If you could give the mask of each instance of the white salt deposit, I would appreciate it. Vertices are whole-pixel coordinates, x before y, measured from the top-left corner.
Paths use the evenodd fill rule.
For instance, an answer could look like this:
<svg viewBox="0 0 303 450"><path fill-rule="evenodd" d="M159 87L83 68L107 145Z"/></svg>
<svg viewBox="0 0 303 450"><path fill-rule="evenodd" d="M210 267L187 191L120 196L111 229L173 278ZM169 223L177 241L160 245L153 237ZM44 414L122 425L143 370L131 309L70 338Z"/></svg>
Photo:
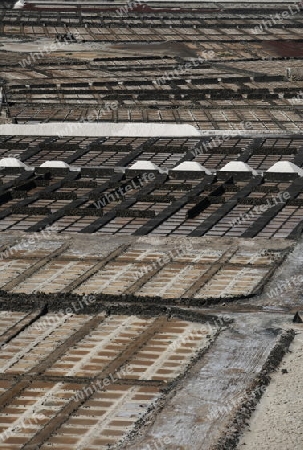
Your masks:
<svg viewBox="0 0 303 450"><path fill-rule="evenodd" d="M181 163L171 170L176 171L197 171L204 172L207 174L211 174L211 172L199 163L197 162L190 161L186 161Z"/></svg>
<svg viewBox="0 0 303 450"><path fill-rule="evenodd" d="M23 8L25 4L24 0L18 0L15 4L13 8L14 9L21 9Z"/></svg>
<svg viewBox="0 0 303 450"><path fill-rule="evenodd" d="M31 168L18 159L14 157L5 157L7 158L2 158L0 161L0 167L7 168L23 168L27 170L31 170Z"/></svg>
<svg viewBox="0 0 303 450"><path fill-rule="evenodd" d="M131 170L153 170L158 171L160 170L158 166L150 161L146 160L139 160L131 166L128 168Z"/></svg>
<svg viewBox="0 0 303 450"><path fill-rule="evenodd" d="M287 161L280 161L271 166L267 171L267 172L276 173L295 173L299 175L299 176L303 176L303 170L299 167L291 162Z"/></svg>
<svg viewBox="0 0 303 450"><path fill-rule="evenodd" d="M256 173L253 169L252 167L251 167L247 164L241 161L232 161L228 163L225 166L220 169L220 171L237 172L251 172L255 174Z"/></svg>
<svg viewBox="0 0 303 450"><path fill-rule="evenodd" d="M49 160L40 165L40 167L53 168L68 168L69 170L70 166L68 164L63 161L51 161Z"/></svg>

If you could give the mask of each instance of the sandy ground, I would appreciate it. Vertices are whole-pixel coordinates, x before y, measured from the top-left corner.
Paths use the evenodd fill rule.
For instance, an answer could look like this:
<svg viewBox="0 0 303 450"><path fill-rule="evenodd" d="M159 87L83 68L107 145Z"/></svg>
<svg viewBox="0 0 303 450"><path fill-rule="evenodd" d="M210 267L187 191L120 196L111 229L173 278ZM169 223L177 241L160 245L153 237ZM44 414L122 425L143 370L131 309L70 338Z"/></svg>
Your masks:
<svg viewBox="0 0 303 450"><path fill-rule="evenodd" d="M303 446L303 403L302 399L303 383L303 324L293 328L300 333L295 338L290 348L291 353L287 354L277 372L272 376L272 380L251 419L248 430L243 435L238 446L238 450L302 450ZM287 373L282 373L282 371L287 370Z"/></svg>

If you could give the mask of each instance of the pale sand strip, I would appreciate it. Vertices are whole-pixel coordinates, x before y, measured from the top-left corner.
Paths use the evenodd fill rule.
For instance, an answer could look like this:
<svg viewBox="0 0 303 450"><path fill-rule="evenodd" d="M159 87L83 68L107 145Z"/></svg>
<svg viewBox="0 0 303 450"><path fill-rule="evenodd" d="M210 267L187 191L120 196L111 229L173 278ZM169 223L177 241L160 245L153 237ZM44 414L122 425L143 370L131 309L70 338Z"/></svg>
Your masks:
<svg viewBox="0 0 303 450"><path fill-rule="evenodd" d="M249 428L242 437L238 445L238 450L302 450L303 446L303 399L302 395L303 391L303 325L294 326L295 331L301 333L296 335L294 340L290 347L291 353L287 353L276 373L272 374L272 380L261 400L249 423ZM286 368L287 373L281 373Z"/></svg>

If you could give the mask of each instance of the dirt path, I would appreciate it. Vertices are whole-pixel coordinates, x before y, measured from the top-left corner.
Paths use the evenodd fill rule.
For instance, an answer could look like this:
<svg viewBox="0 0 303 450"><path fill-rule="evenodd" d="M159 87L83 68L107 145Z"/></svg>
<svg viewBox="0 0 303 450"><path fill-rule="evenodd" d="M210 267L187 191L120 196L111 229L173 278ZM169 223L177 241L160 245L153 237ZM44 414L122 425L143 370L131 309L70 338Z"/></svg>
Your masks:
<svg viewBox="0 0 303 450"><path fill-rule="evenodd" d="M257 314L249 316L240 316L230 328L222 332L214 344L210 352L204 356L189 375L187 380L167 404L165 409L155 418L155 422L142 431L142 436L135 442L131 442L123 448L130 450L156 449L175 450L206 450L216 443L219 437L240 403L246 388L259 372L278 338L273 332L273 328L277 328L279 317Z"/></svg>

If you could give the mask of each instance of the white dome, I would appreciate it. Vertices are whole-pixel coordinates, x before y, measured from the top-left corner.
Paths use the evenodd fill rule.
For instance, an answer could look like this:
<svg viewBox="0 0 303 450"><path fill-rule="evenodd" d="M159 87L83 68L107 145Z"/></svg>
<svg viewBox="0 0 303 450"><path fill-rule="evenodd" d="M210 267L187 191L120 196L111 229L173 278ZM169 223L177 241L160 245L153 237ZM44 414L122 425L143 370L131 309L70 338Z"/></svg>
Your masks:
<svg viewBox="0 0 303 450"><path fill-rule="evenodd" d="M68 168L69 170L70 166L68 164L63 161L46 161L46 162L40 165L40 167L51 168Z"/></svg>
<svg viewBox="0 0 303 450"><path fill-rule="evenodd" d="M295 173L299 175L299 176L303 176L303 171L301 168L294 164L288 161L280 161L271 166L267 171L267 172L272 173Z"/></svg>
<svg viewBox="0 0 303 450"><path fill-rule="evenodd" d="M220 171L235 172L250 172L255 173L255 172L252 167L251 167L247 164L241 161L232 161L228 163L225 166L220 169Z"/></svg>
<svg viewBox="0 0 303 450"><path fill-rule="evenodd" d="M7 158L2 158L0 161L0 167L10 168L14 167L21 168L29 169L31 168L18 159L14 157L5 157Z"/></svg>
<svg viewBox="0 0 303 450"><path fill-rule="evenodd" d="M155 164L150 161L144 160L140 160L136 162L131 166L130 165L129 169L134 170L154 170L159 171L159 167Z"/></svg>
<svg viewBox="0 0 303 450"><path fill-rule="evenodd" d="M199 163L197 162L188 161L186 161L181 163L171 170L176 171L198 171L203 172L207 174L211 174L211 172L209 171L203 166Z"/></svg>

